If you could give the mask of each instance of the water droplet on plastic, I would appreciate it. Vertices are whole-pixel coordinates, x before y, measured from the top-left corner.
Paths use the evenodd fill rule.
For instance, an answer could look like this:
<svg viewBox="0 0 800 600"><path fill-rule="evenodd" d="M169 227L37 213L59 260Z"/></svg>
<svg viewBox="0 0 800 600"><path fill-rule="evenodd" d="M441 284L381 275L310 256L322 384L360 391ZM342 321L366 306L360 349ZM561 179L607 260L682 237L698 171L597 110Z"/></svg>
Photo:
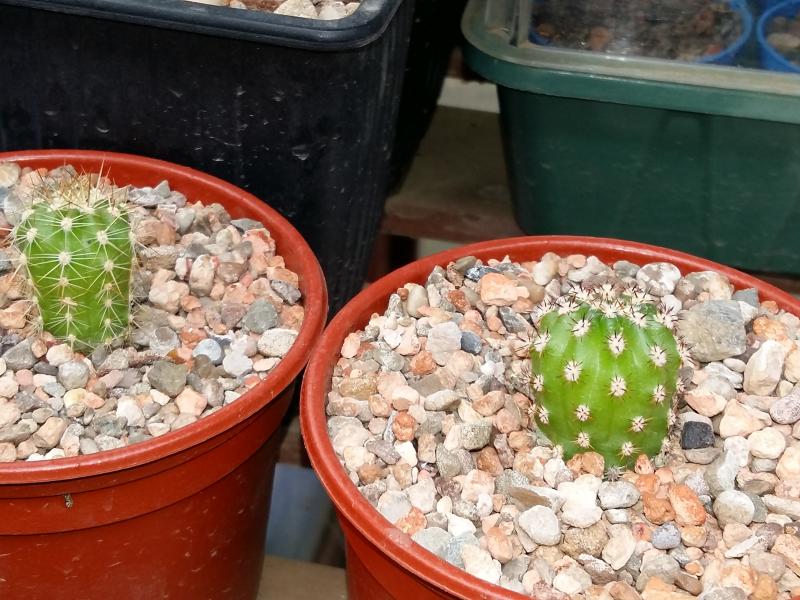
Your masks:
<svg viewBox="0 0 800 600"><path fill-rule="evenodd" d="M308 159L310 155L310 150L307 145L300 145L292 147L292 155L301 161L304 161Z"/></svg>

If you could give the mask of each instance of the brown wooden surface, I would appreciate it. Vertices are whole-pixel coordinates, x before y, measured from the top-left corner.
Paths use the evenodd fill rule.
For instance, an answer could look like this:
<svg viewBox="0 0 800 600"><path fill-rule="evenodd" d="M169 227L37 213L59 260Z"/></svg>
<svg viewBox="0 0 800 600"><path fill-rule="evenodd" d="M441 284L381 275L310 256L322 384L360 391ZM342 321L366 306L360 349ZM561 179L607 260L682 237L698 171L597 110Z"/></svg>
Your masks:
<svg viewBox="0 0 800 600"><path fill-rule="evenodd" d="M266 556L262 578L258 596L258 600L347 600L346 588L345 573L342 569L310 563L289 560L273 556Z"/></svg>
<svg viewBox="0 0 800 600"><path fill-rule="evenodd" d="M439 106L431 127L422 143L410 172L400 191L387 201L382 229L383 245L377 253L382 260L373 265L373 278L400 266L388 253L393 251L391 236L400 236L413 239L429 239L457 243L468 243L513 236L524 235L514 220L508 187L498 118L497 114ZM800 277L753 273L758 277L791 293L800 295Z"/></svg>
<svg viewBox="0 0 800 600"><path fill-rule="evenodd" d="M421 145L413 166L400 191L387 201L382 231L386 234L417 239L425 238L465 243L512 236L523 235L513 218L508 188L497 114L452 108L438 107L432 126Z"/></svg>

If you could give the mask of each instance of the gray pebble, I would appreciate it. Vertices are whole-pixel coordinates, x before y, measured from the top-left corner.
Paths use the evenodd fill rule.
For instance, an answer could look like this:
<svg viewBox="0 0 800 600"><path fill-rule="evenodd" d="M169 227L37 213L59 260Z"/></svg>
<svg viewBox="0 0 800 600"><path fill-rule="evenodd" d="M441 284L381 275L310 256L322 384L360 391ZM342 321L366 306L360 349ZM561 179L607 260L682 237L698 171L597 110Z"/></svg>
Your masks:
<svg viewBox="0 0 800 600"><path fill-rule="evenodd" d="M483 344L480 336L470 331L463 331L461 335L461 349L464 351L474 355L479 355Z"/></svg>
<svg viewBox="0 0 800 600"><path fill-rule="evenodd" d="M756 308L760 307L759 293L754 287L746 289L735 291L732 296L733 300L746 303Z"/></svg>
<svg viewBox="0 0 800 600"><path fill-rule="evenodd" d="M172 350L180 347L180 341L176 332L172 328L162 326L154 329L150 336L149 344L150 350L160 356L166 356Z"/></svg>
<svg viewBox="0 0 800 600"><path fill-rule="evenodd" d="M97 446L99 450L103 451L110 450L123 447L125 445L123 441L115 437L110 436L108 435L103 434L97 435L94 439L94 441Z"/></svg>
<svg viewBox="0 0 800 600"><path fill-rule="evenodd" d="M56 365L53 365L46 362L39 361L34 365L32 369L34 373L54 376L57 375L58 370Z"/></svg>
<svg viewBox="0 0 800 600"><path fill-rule="evenodd" d="M18 444L28 439L38 428L37 423L32 419L23 419L13 425L9 425L0 429L0 443L9 442L14 444Z"/></svg>
<svg viewBox="0 0 800 600"><path fill-rule="evenodd" d="M760 472L774 472L777 466L778 461L775 459L757 458L753 458L750 466L751 470L755 473Z"/></svg>
<svg viewBox="0 0 800 600"><path fill-rule="evenodd" d="M446 411L451 408L459 402L459 396L452 390L440 390L427 395L424 400L424 408L428 411ZM419 393L423 396L422 392Z"/></svg>
<svg viewBox="0 0 800 600"><path fill-rule="evenodd" d="M677 331L691 348L694 359L704 362L710 362L740 355L746 350L745 321L738 303L732 300L715 300L698 304L682 313L682 317L677 324Z"/></svg>
<svg viewBox="0 0 800 600"><path fill-rule="evenodd" d="M92 422L91 427L98 435L103 435L115 438L121 436L127 425L127 419L124 417L119 417L113 414L106 413L95 417Z"/></svg>
<svg viewBox="0 0 800 600"><path fill-rule="evenodd" d="M719 448L713 447L707 448L693 449L685 450L684 454L687 460L692 463L706 465L711 463L720 455L721 451Z"/></svg>
<svg viewBox="0 0 800 600"><path fill-rule="evenodd" d="M636 486L629 482L620 480L622 481L609 481L601 483L598 493L600 504L603 509L608 509L627 508L632 506L640 499L640 493Z"/></svg>
<svg viewBox="0 0 800 600"><path fill-rule="evenodd" d="M640 267L637 265L628 261L622 260L614 263L613 268L616 273L619 277L624 279L629 278L634 279Z"/></svg>
<svg viewBox="0 0 800 600"><path fill-rule="evenodd" d="M365 448L382 460L387 464L391 465L395 464L400 460L400 456L391 443L385 440L371 440L365 443Z"/></svg>
<svg viewBox="0 0 800 600"><path fill-rule="evenodd" d="M2 356L6 363L7 367L12 370L29 369L33 367L37 360L31 350L31 346L32 340L28 339L23 341L8 349Z"/></svg>
<svg viewBox="0 0 800 600"><path fill-rule="evenodd" d="M49 396L63 396L67 391L64 386L56 381L52 381L54 382L43 384L42 388L47 394Z"/></svg>
<svg viewBox="0 0 800 600"><path fill-rule="evenodd" d="M290 329L276 328L265 331L258 340L257 345L258 351L267 357L282 357L286 355L297 337L297 332Z"/></svg>
<svg viewBox="0 0 800 600"><path fill-rule="evenodd" d="M765 523L768 512L765 504L759 495L751 492L744 492L749 497L753 504L754 508L754 512L752 522L757 523Z"/></svg>
<svg viewBox="0 0 800 600"><path fill-rule="evenodd" d="M589 554L580 554L577 558L578 562L582 565L584 569L590 576L593 584L598 585L604 585L617 579L617 574L612 567L605 562Z"/></svg>
<svg viewBox="0 0 800 600"><path fill-rule="evenodd" d="M58 368L58 382L67 390L85 387L90 375L90 370L84 361L73 361L62 363Z"/></svg>
<svg viewBox="0 0 800 600"><path fill-rule="evenodd" d="M446 449L443 444L439 444L436 449L436 465L440 475L444 477L454 477L461 473L461 463L458 456L454 453Z"/></svg>
<svg viewBox="0 0 800 600"><path fill-rule="evenodd" d="M106 373L115 370L123 371L129 368L130 360L130 352L126 349L118 349L105 356L99 364L95 362L98 373Z"/></svg>
<svg viewBox="0 0 800 600"><path fill-rule="evenodd" d="M260 229L265 226L260 222L249 218L239 218L237 219L233 219L229 222L236 227L239 231L244 232L254 229Z"/></svg>
<svg viewBox="0 0 800 600"><path fill-rule="evenodd" d="M681 543L681 535L677 526L672 522L667 522L656 528L652 533L652 537L651 541L654 547L661 550L666 550L675 548Z"/></svg>
<svg viewBox="0 0 800 600"><path fill-rule="evenodd" d="M797 385L790 393L772 403L769 409L769 413L773 421L780 424L793 424L800 419L800 390Z"/></svg>
<svg viewBox="0 0 800 600"><path fill-rule="evenodd" d="M293 285L283 281L274 280L270 282L271 289L285 302L290 305L296 304L301 299L301 293L299 289Z"/></svg>
<svg viewBox="0 0 800 600"><path fill-rule="evenodd" d="M765 551L757 550L749 555L750 566L758 573L764 573L776 581L782 577L786 569L786 566L782 557Z"/></svg>
<svg viewBox="0 0 800 600"><path fill-rule="evenodd" d="M466 424L462 425L460 437L462 449L470 450L480 450L489 444L492 428L491 422L483 422Z"/></svg>
<svg viewBox="0 0 800 600"><path fill-rule="evenodd" d="M223 359L222 366L227 373L235 377L241 377L251 372L253 367L253 361L248 357L243 354L231 352Z"/></svg>
<svg viewBox="0 0 800 600"><path fill-rule="evenodd" d="M472 545L479 546L479 542L473 533L463 533L453 537L447 542L442 555L445 560L457 567L463 569L464 565L463 559L461 553L462 548L466 545Z"/></svg>
<svg viewBox="0 0 800 600"><path fill-rule="evenodd" d="M32 417L35 422L40 425L44 423L51 417L55 414L52 408L48 407L41 407L34 410L32 414Z"/></svg>
<svg viewBox="0 0 800 600"><path fill-rule="evenodd" d="M388 349L378 349L373 351L373 356L376 361L387 370L397 372L402 371L406 365L406 359L398 353Z"/></svg>
<svg viewBox="0 0 800 600"><path fill-rule="evenodd" d="M713 506L714 513L721 528L730 523L740 523L748 526L752 522L755 510L752 500L745 493L735 490L725 490L717 496Z"/></svg>
<svg viewBox="0 0 800 600"><path fill-rule="evenodd" d="M479 522L481 517L475 503L460 498L456 498L453 503L453 514L463 518L467 519L476 523Z"/></svg>
<svg viewBox="0 0 800 600"><path fill-rule="evenodd" d="M680 572L680 566L676 560L670 556L666 555L660 555L641 563L640 577L637 581L637 590L640 586L640 579L645 582L651 577L657 577L668 583L672 583ZM645 583L641 584L643 589Z"/></svg>
<svg viewBox="0 0 800 600"><path fill-rule="evenodd" d="M187 370L186 366L177 364L167 361L160 360L155 362L148 372L148 380L153 388L172 397L177 396L184 388L186 384Z"/></svg>
<svg viewBox="0 0 800 600"><path fill-rule="evenodd" d="M647 264L637 271L636 278L637 282L648 292L655 296L661 297L672 293L681 277L680 272L676 266L670 263L662 262Z"/></svg>
<svg viewBox="0 0 800 600"><path fill-rule="evenodd" d="M740 467L736 458L732 452L726 451L713 461L705 471L705 480L712 495L716 496L727 490L733 490L735 486L735 478Z"/></svg>
<svg viewBox="0 0 800 600"><path fill-rule="evenodd" d="M81 437L79 444L80 454L87 455L96 453L100 451L100 450L97 444L93 439L85 437Z"/></svg>
<svg viewBox="0 0 800 600"><path fill-rule="evenodd" d="M393 524L406 515L411 510L412 506L407 496L403 492L397 491L387 491L378 499L377 508L382 515Z"/></svg>
<svg viewBox="0 0 800 600"><path fill-rule="evenodd" d="M412 535L412 539L426 549L444 559L446 546L453 536L444 529L437 527L429 527Z"/></svg>
<svg viewBox="0 0 800 600"><path fill-rule="evenodd" d="M501 321L509 333L520 333L526 331L528 327L524 319L521 317L509 307L500 307L498 311ZM463 335L462 337L462 345L463 343Z"/></svg>
<svg viewBox="0 0 800 600"><path fill-rule="evenodd" d="M277 312L272 303L267 300L259 299L251 304L241 324L249 330L256 333L262 333L277 326L278 322L278 317Z"/></svg>
<svg viewBox="0 0 800 600"><path fill-rule="evenodd" d="M207 356L212 364L217 365L221 363L223 358L223 352L222 348L218 342L210 338L206 338L197 343L192 353L193 358L202 355Z"/></svg>
<svg viewBox="0 0 800 600"><path fill-rule="evenodd" d="M45 405L44 401L37 396L27 391L20 391L14 397L14 401L18 408L23 414L34 410Z"/></svg>
<svg viewBox="0 0 800 600"><path fill-rule="evenodd" d="M190 207L183 207L178 209L175 216L177 231L182 234L186 233L191 227L195 218L195 210Z"/></svg>

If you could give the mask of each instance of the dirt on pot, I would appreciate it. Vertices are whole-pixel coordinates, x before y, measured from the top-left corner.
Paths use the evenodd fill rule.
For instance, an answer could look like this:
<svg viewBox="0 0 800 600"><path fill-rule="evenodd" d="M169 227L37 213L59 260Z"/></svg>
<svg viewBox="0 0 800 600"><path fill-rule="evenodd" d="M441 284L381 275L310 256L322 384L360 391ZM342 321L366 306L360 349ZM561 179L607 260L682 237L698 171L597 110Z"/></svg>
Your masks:
<svg viewBox="0 0 800 600"><path fill-rule="evenodd" d="M767 35L767 41L771 45L788 60L798 66L800 66L800 9L794 17L777 16L766 25Z"/></svg>
<svg viewBox="0 0 800 600"><path fill-rule="evenodd" d="M480 261L468 256L432 272L423 286L409 283L389 297L387 310L344 339L327 402L328 430L335 451L355 488L389 521L435 555L477 577L520 593L548 599L644 598L787 599L800 593L800 544L796 522L800 517L800 351L797 347L800 319L761 299L755 289L735 290L725 276L713 271L682 273L670 262L636 265L623 260L608 266L593 256L549 254L534 262ZM696 366L682 371L687 390L678 397L677 418L666 450L653 459L641 455L632 469L609 481L602 456L589 450L566 461L529 419L532 398L528 351L535 332L532 316L540 301L561 296L577 284L590 286L606 282L637 283L679 313L678 332L690 347Z"/></svg>
<svg viewBox="0 0 800 600"><path fill-rule="evenodd" d="M239 9L262 11L291 16L314 19L331 20L341 19L354 13L360 7L360 2L350 2L335 0L197 0L190 0L195 2Z"/></svg>
<svg viewBox="0 0 800 600"><path fill-rule="evenodd" d="M109 346L101 346L86 356L46 332L37 332L34 308L23 292L24 284L15 247L6 245L0 257L0 462L62 458L117 448L157 437L210 416L245 393L268 375L289 351L305 318L296 274L287 269L268 230L252 219L232 219L221 205L192 202L165 181L153 188L124 187L130 207L139 265L132 280L134 304L130 334ZM26 196L41 185L52 186L77 174L69 165L52 171L23 169L13 162L0 163L0 224L5 238L20 219Z"/></svg>
<svg viewBox="0 0 800 600"><path fill-rule="evenodd" d="M718 54L741 37L743 27L741 15L726 2L710 0L592 0L585 2L574 0L543 0L534 3L533 30L534 41L548 43L561 48L588 50L613 54L694 61L706 56Z"/></svg>

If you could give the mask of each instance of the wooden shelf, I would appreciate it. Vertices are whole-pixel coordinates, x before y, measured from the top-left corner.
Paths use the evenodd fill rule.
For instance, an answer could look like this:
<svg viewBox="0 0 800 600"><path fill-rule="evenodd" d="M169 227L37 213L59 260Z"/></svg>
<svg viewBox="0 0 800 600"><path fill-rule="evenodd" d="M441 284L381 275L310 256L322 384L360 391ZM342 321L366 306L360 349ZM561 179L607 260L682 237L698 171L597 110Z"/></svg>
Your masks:
<svg viewBox="0 0 800 600"><path fill-rule="evenodd" d="M414 239L430 239L461 244L524 235L514 220L505 167L498 115L493 113L439 106L429 131L421 145L411 170L400 191L387 200L382 230L384 236L398 236ZM793 294L800 295L800 277L755 273L758 277ZM383 270L394 268L400 265L389 263ZM400 257L406 260L413 259L406 254Z"/></svg>
<svg viewBox="0 0 800 600"><path fill-rule="evenodd" d="M401 190L387 201L382 229L383 234L417 239L424 238L463 243L523 235L513 217L506 175L497 114L439 106L429 131L421 145L413 166Z"/></svg>
<svg viewBox="0 0 800 600"><path fill-rule="evenodd" d="M265 556L263 573L257 600L347 600L345 570L317 564L289 560L273 556Z"/></svg>

